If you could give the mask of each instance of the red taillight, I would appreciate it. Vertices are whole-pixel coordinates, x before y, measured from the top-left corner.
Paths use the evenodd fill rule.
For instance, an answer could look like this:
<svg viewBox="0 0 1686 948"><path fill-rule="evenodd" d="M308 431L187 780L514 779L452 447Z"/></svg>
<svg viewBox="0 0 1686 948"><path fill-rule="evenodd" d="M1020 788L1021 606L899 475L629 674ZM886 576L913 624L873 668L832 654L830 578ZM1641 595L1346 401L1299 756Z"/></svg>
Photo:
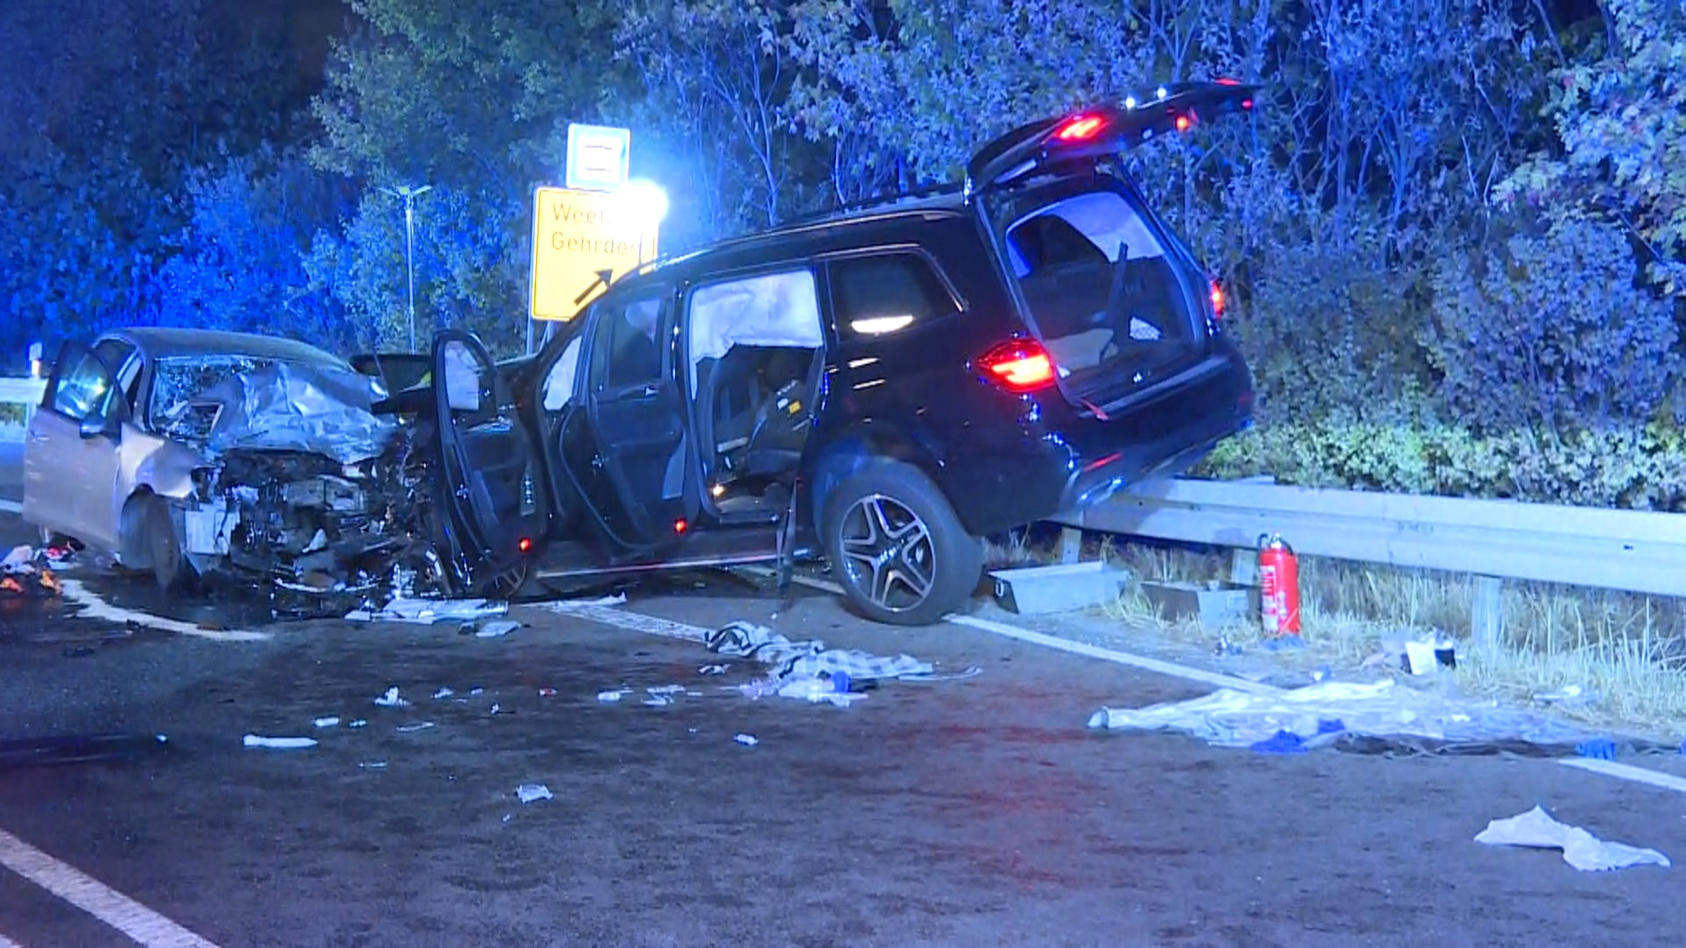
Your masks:
<svg viewBox="0 0 1686 948"><path fill-rule="evenodd" d="M683 534L687 532L688 528L688 522L684 519L678 519L674 521L673 529L676 534Z"/></svg>
<svg viewBox="0 0 1686 948"><path fill-rule="evenodd" d="M1210 282L1210 298L1214 316L1222 316L1225 305L1225 295L1220 285L1214 280Z"/></svg>
<svg viewBox="0 0 1686 948"><path fill-rule="evenodd" d="M1104 121L1100 116L1090 115L1079 115L1073 117L1065 122L1055 134L1060 141L1071 142L1084 141L1094 138L1101 130L1104 125Z"/></svg>
<svg viewBox="0 0 1686 948"><path fill-rule="evenodd" d="M1239 81L1237 79L1224 77L1217 79L1216 82L1221 85L1231 86L1235 86L1239 85Z"/></svg>
<svg viewBox="0 0 1686 948"><path fill-rule="evenodd" d="M1009 391L1023 393L1046 387L1055 381L1056 371L1051 357L1039 342L1029 339L1020 339L1001 344L991 349L977 360L977 365L989 379Z"/></svg>
<svg viewBox="0 0 1686 948"><path fill-rule="evenodd" d="M1254 103L1251 98L1242 99L1241 106L1244 110L1249 110L1253 108Z"/></svg>
<svg viewBox="0 0 1686 948"><path fill-rule="evenodd" d="M531 552L533 545L531 538L523 537L519 539L517 546L519 553L526 554Z"/></svg>
<svg viewBox="0 0 1686 948"><path fill-rule="evenodd" d="M1191 127L1191 119L1186 115L1178 115L1175 121L1175 125L1178 132L1185 132Z"/></svg>

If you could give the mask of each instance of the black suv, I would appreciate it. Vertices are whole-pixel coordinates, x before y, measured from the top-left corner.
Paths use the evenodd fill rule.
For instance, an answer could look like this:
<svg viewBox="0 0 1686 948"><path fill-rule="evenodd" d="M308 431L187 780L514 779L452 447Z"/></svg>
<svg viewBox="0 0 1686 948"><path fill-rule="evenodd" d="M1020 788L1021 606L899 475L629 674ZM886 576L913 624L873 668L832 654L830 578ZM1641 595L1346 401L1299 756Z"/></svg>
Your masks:
<svg viewBox="0 0 1686 948"><path fill-rule="evenodd" d="M1124 149L1252 105L1253 87L1221 82L1173 86L1120 104L1028 124L989 144L971 161L963 188L891 201L732 240L631 272L555 335L520 373L500 372L474 336L446 330L434 340L433 387L443 561L457 589L506 592L527 578L776 561L823 552L860 612L887 623L928 624L964 602L981 579L982 537L1090 504L1147 475L1178 472L1251 421L1249 369L1219 327L1223 296L1196 259L1143 200L1121 164Z"/></svg>

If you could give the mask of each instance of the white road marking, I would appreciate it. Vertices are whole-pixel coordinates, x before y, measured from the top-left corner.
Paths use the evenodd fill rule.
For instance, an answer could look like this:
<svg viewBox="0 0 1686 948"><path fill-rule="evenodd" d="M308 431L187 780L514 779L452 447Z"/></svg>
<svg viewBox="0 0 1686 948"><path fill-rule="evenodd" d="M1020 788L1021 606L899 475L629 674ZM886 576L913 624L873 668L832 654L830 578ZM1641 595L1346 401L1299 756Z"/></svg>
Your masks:
<svg viewBox="0 0 1686 948"><path fill-rule="evenodd" d="M21 503L5 499L0 499L0 512L4 512L14 514L21 515L22 512ZM6 948L3 944L0 948Z"/></svg>
<svg viewBox="0 0 1686 948"><path fill-rule="evenodd" d="M77 580L61 578L64 598L82 607L79 617L119 623L132 623L155 630L225 642L248 642L267 641L273 637L271 633L240 630L211 630L199 628L193 624L111 605L87 589Z"/></svg>
<svg viewBox="0 0 1686 948"><path fill-rule="evenodd" d="M69 865L59 861L5 831L0 829L0 864L149 948L215 948L214 944Z"/></svg>
<svg viewBox="0 0 1686 948"><path fill-rule="evenodd" d="M1585 758L1566 758L1558 761L1562 765L1578 769L1661 788L1686 793L1686 778L1635 766L1597 759Z"/></svg>
<svg viewBox="0 0 1686 948"><path fill-rule="evenodd" d="M991 620L951 614L944 620L1016 639L1076 654L1131 666L1189 680L1260 694L1280 693L1282 689L1271 686L1133 654L1089 645L1023 629ZM1561 765L1665 789L1686 792L1686 778L1631 765L1586 758L1565 758L1557 760ZM794 582L838 595L844 595L844 589L836 583L799 575L792 578ZM766 576L774 575L772 570L756 567L743 567L744 571Z"/></svg>

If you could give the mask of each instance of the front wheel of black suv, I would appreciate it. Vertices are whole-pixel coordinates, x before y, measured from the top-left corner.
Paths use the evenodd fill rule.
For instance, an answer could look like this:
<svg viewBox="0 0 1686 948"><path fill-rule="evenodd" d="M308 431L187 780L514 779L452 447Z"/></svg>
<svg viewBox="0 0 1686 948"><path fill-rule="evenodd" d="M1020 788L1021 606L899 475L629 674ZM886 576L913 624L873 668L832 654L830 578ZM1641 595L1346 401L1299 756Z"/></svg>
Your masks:
<svg viewBox="0 0 1686 948"><path fill-rule="evenodd" d="M975 589L983 566L982 542L965 531L944 495L920 470L906 463L882 460L847 478L827 499L823 536L828 557L852 604L870 619L891 624L927 626L962 605Z"/></svg>

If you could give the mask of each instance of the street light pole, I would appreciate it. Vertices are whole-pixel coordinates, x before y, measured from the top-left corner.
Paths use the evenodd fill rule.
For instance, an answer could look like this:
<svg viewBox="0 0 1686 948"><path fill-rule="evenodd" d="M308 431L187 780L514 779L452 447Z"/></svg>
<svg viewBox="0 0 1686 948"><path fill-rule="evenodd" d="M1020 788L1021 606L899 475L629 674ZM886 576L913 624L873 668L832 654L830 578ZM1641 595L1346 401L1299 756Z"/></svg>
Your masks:
<svg viewBox="0 0 1686 948"><path fill-rule="evenodd" d="M413 239L413 202L416 197L431 190L431 184L415 188L405 185L395 189L387 188L379 188L382 192L404 199L406 230L406 263L408 286L409 351L413 354L416 350L414 296Z"/></svg>

